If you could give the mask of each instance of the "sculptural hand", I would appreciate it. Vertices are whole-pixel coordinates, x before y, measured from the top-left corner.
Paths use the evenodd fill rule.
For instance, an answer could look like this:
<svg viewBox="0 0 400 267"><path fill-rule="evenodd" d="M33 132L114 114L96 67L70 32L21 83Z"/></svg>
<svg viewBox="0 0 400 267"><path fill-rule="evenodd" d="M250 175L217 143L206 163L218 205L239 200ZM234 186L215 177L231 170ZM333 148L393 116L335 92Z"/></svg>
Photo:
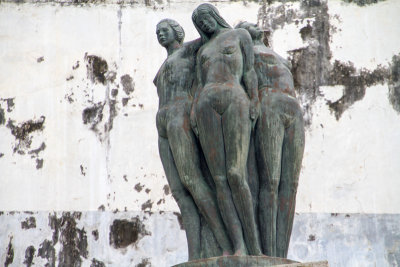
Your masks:
<svg viewBox="0 0 400 267"><path fill-rule="evenodd" d="M252 121L252 126L254 127L256 122L259 115L259 111L260 107L258 99L259 98L255 98L251 100L250 107L250 118Z"/></svg>
<svg viewBox="0 0 400 267"><path fill-rule="evenodd" d="M196 119L195 116L194 108L192 107L190 114L190 121L191 127L193 131L198 138L199 135L197 125Z"/></svg>

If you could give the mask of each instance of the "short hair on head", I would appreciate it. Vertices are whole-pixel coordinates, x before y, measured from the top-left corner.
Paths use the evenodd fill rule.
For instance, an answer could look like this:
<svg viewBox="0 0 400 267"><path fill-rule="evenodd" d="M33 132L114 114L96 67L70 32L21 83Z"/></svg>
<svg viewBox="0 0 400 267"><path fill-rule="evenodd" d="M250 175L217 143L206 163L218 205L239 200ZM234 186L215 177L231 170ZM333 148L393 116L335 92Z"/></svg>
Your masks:
<svg viewBox="0 0 400 267"><path fill-rule="evenodd" d="M174 32L176 41L178 41L178 43L182 44L184 39L185 35L184 29L182 27L179 23L172 19L162 19L157 25L157 26L160 24L165 22L166 23L171 27Z"/></svg>

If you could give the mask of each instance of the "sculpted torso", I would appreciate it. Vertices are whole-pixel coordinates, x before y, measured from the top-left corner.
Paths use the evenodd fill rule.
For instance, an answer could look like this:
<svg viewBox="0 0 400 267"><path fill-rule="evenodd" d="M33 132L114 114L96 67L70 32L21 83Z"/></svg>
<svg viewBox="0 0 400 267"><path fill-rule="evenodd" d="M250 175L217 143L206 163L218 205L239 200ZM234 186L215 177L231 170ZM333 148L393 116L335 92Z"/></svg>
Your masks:
<svg viewBox="0 0 400 267"><path fill-rule="evenodd" d="M267 88L273 92L279 92L294 96L295 94L292 75L287 65L286 60L282 58L270 49L263 45L254 45L255 61L255 70L257 74L258 80L258 88L261 89Z"/></svg>
<svg viewBox="0 0 400 267"><path fill-rule="evenodd" d="M235 83L235 85L240 85L239 77L242 75L243 61L238 33L234 30L227 30L205 44L200 50L198 54L198 61L200 64L201 76L201 80L204 87L212 83L229 84Z"/></svg>
<svg viewBox="0 0 400 267"><path fill-rule="evenodd" d="M155 80L156 85L159 98L159 109L172 104L178 101L191 101L190 89L191 89L193 81L194 65L195 62L193 56L188 54L186 46L183 46L167 58L160 69Z"/></svg>

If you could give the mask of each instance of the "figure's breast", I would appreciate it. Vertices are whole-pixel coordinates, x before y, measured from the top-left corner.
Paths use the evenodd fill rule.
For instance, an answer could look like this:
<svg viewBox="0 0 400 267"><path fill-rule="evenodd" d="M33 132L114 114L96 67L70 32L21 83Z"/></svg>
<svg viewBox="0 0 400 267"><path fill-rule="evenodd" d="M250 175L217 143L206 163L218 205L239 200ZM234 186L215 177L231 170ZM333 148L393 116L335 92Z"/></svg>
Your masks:
<svg viewBox="0 0 400 267"><path fill-rule="evenodd" d="M232 75L235 76L239 75L241 73L243 66L243 60L241 50L237 38L229 36L222 36L226 38L217 38L208 42L199 52L198 59L198 63L202 73L203 77L203 81L214 81L225 82L226 79L231 79Z"/></svg>

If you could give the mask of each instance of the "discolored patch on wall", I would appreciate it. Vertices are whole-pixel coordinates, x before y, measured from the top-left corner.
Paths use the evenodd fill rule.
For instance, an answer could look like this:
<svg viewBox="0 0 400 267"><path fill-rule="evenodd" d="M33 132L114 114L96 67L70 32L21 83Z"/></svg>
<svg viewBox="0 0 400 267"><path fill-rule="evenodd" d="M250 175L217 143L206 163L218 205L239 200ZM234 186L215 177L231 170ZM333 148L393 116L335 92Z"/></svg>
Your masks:
<svg viewBox="0 0 400 267"><path fill-rule="evenodd" d="M165 195L169 195L170 193L170 188L168 184L165 184L163 188L164 193Z"/></svg>
<svg viewBox="0 0 400 267"><path fill-rule="evenodd" d="M144 187L144 185L142 185L139 183L137 183L134 187L134 188L137 192L141 192L141 191Z"/></svg>
<svg viewBox="0 0 400 267"><path fill-rule="evenodd" d="M106 265L102 262L94 258L93 257L90 267L106 267Z"/></svg>
<svg viewBox="0 0 400 267"><path fill-rule="evenodd" d="M25 258L23 262L26 266L27 267L32 267L30 266L34 265L33 259L35 255L36 249L35 250L34 246L28 246L25 251Z"/></svg>
<svg viewBox="0 0 400 267"><path fill-rule="evenodd" d="M122 76L120 78L123 89L126 94L129 95L134 91L134 84L133 79L129 76L131 75L126 74Z"/></svg>
<svg viewBox="0 0 400 267"><path fill-rule="evenodd" d="M11 130L11 133L15 138L18 143L14 146L14 152L18 152L21 154L25 154L24 150L30 148L32 142L32 138L31 134L36 131L42 131L44 128L45 116L41 116L39 120L31 120L23 122L17 125L15 125L15 121L9 119L7 123L7 127Z"/></svg>
<svg viewBox="0 0 400 267"><path fill-rule="evenodd" d="M330 73L328 81L328 85L343 85L344 87L343 96L335 102L328 101L327 103L330 109L335 115L335 116L338 121L344 111L357 101L361 100L365 95L367 87L381 83L387 82L390 76L390 72L388 68L379 66L373 71L369 71L365 69L357 70L351 62L345 64L336 60Z"/></svg>
<svg viewBox="0 0 400 267"><path fill-rule="evenodd" d="M106 82L106 78L105 75L108 70L108 65L106 61L102 58L98 56L94 55L88 55L88 53L85 53L84 59L86 63L87 73L87 78L91 80L94 84L99 82L103 84L107 83Z"/></svg>
<svg viewBox="0 0 400 267"><path fill-rule="evenodd" d="M56 261L56 251L53 245L52 241L50 241L46 239L40 245L38 252L38 256L44 259L47 259L47 262L45 266L53 267L57 266L55 265Z"/></svg>
<svg viewBox="0 0 400 267"><path fill-rule="evenodd" d="M21 228L24 229L29 229L36 228L36 221L35 217L31 216L31 217L26 218L24 222L23 220L21 223Z"/></svg>
<svg viewBox="0 0 400 267"><path fill-rule="evenodd" d="M152 266L150 260L150 258L143 258L141 262L135 265L135 267L148 267Z"/></svg>
<svg viewBox="0 0 400 267"><path fill-rule="evenodd" d="M81 266L82 262L82 257L87 259L88 253L88 245L86 232L83 227L81 230L77 226L76 220L80 220L81 216L81 212L64 212L59 219L56 214L49 215L49 224L53 232L52 245L54 246L60 240L60 249L58 255L58 266Z"/></svg>
<svg viewBox="0 0 400 267"><path fill-rule="evenodd" d="M145 226L140 219L138 215L137 217L133 218L130 220L122 219L124 220L114 220L112 225L110 227L109 240L110 244L115 248L125 248L132 244L137 244L141 238L147 235L151 235L151 233L146 230Z"/></svg>
<svg viewBox="0 0 400 267"><path fill-rule="evenodd" d="M311 106L321 94L319 87L327 85L331 86L340 85L344 86L343 95L339 100L333 102L329 101L326 103L337 120L341 119L342 114L356 102L363 99L367 87L388 82L396 71L393 72L397 62L394 58L392 64L392 75L389 68L380 66L373 70L361 69L356 69L353 63L349 62L345 63L336 60L333 64L330 61L332 55L330 47L331 32L338 30L330 24L327 1L317 0L310 1L301 1L300 9L296 9L292 4L286 4L287 1L280 1L284 4L270 6L265 2L259 10L258 21L263 27L272 31L282 28L287 24L295 23L296 25L305 20L308 24L300 29L299 34L306 46L288 52L292 66L291 70L293 77L296 92L300 97L298 98L302 103L306 126L310 126L312 119L312 115ZM392 86L390 91L391 103L399 103L399 101L393 99L400 99L400 87ZM373 1L365 1L359 0L357 4L368 3L373 3ZM394 104L394 106L399 106L399 104Z"/></svg>
<svg viewBox="0 0 400 267"><path fill-rule="evenodd" d="M400 113L400 54L393 56L390 71L391 71L389 83L389 100L391 104L396 111Z"/></svg>
<svg viewBox="0 0 400 267"><path fill-rule="evenodd" d="M10 237L9 243L7 247L6 254L5 263L4 261L4 266L6 267L13 263L14 259L14 249L12 243L12 241L13 237Z"/></svg>
<svg viewBox="0 0 400 267"><path fill-rule="evenodd" d="M141 205L141 210L146 211L151 211L153 203L151 200L147 200L146 202Z"/></svg>
<svg viewBox="0 0 400 267"><path fill-rule="evenodd" d="M96 229L92 231L92 234L95 241L97 241L99 237L99 233L97 229Z"/></svg>
<svg viewBox="0 0 400 267"><path fill-rule="evenodd" d="M346 3L355 4L359 6L365 6L369 5L376 4L379 2L387 1L385 0L341 0Z"/></svg>
<svg viewBox="0 0 400 267"><path fill-rule="evenodd" d="M98 131L96 127L102 121L103 117L103 109L105 104L101 102L98 103L93 105L93 106L85 108L82 113L82 119L84 124L86 124L90 125L90 129L95 130L93 131Z"/></svg>
<svg viewBox="0 0 400 267"><path fill-rule="evenodd" d="M4 125L6 121L4 109L0 107L0 125Z"/></svg>

